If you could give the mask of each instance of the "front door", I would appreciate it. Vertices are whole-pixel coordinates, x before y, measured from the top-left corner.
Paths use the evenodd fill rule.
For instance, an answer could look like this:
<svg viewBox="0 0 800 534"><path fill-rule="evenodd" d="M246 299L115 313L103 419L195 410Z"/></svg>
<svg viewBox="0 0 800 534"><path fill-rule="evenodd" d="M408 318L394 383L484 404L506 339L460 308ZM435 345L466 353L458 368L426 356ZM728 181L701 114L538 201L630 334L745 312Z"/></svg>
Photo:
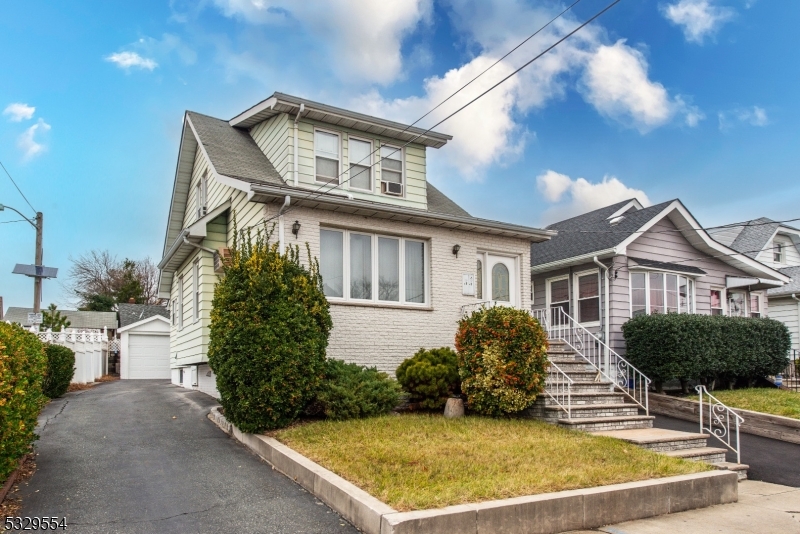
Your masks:
<svg viewBox="0 0 800 534"><path fill-rule="evenodd" d="M513 306L518 305L516 267L515 258L502 256L498 256L486 253L480 253L477 258L477 271L478 275L476 297L480 300L492 300L502 305Z"/></svg>

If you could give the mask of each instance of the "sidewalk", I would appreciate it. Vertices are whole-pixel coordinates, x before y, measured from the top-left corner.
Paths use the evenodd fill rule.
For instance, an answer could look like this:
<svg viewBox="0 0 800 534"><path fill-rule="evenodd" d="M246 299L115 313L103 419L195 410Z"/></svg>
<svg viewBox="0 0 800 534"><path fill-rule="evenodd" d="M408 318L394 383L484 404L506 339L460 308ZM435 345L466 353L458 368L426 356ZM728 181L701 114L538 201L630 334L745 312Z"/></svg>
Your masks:
<svg viewBox="0 0 800 534"><path fill-rule="evenodd" d="M775 533L787 534L800 533L800 488L796 488L763 482L746 480L739 484L739 502L736 503L624 523L605 527L592 531L576 531L571 534L588 534L588 532L605 532L611 534L659 534L690 533L695 534L744 533L770 534Z"/></svg>

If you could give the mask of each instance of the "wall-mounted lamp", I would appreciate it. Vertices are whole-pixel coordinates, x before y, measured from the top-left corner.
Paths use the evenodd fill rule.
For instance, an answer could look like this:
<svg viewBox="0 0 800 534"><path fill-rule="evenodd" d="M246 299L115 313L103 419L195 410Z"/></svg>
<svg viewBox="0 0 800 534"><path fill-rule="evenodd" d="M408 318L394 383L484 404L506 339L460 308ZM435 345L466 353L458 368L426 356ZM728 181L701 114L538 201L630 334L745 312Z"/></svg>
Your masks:
<svg viewBox="0 0 800 534"><path fill-rule="evenodd" d="M297 238L301 228L300 222L296 220L292 226L291 230L295 237L296 238Z"/></svg>
<svg viewBox="0 0 800 534"><path fill-rule="evenodd" d="M456 244L455 244L452 249L452 253L456 256L456 258L458 257L458 253L460 250L460 245Z"/></svg>

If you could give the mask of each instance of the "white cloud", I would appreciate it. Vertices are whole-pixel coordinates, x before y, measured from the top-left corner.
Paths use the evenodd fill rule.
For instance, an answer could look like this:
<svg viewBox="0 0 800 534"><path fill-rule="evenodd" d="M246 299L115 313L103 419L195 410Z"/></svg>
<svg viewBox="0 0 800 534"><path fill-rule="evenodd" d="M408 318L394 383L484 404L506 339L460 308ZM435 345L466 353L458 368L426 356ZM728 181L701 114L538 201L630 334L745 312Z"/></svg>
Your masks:
<svg viewBox="0 0 800 534"><path fill-rule="evenodd" d="M422 22L428 20L432 12L432 0L394 0L390 1L333 0L322 6L316 2L300 2L289 0L213 0L226 16L240 18L255 24L285 24L295 21L306 28L309 33L324 43L323 49L344 81L361 81L385 84L392 82L402 75L403 60L401 46L404 37Z"/></svg>
<svg viewBox="0 0 800 534"><path fill-rule="evenodd" d="M37 134L44 134L50 130L52 127L40 118L37 123L31 126L22 133L19 137L17 143L18 148L22 151L24 160L29 160L46 150L46 146L36 140Z"/></svg>
<svg viewBox="0 0 800 534"><path fill-rule="evenodd" d="M662 13L668 20L682 28L687 41L702 44L705 37L715 34L721 26L735 15L735 10L725 7L715 6L711 0L681 0L676 3L661 6Z"/></svg>
<svg viewBox="0 0 800 534"><path fill-rule="evenodd" d="M113 53L105 57L105 60L114 63L121 68L125 70L128 70L134 67L149 70L151 71L159 65L154 60L140 56L138 53L129 51L123 51L125 52Z"/></svg>
<svg viewBox="0 0 800 534"><path fill-rule="evenodd" d="M625 40L619 40L613 45L600 45L588 62L582 81L585 98L603 115L637 128L643 133L667 123L677 115L684 115L687 126L694 127L704 116L696 107L688 105L681 96L672 97L661 83L650 81L648 74L649 65L643 53L625 44Z"/></svg>
<svg viewBox="0 0 800 534"><path fill-rule="evenodd" d="M725 131L732 129L737 122L759 127L764 127L770 122L765 109L757 106L746 108L738 108L728 111L723 111L718 113L719 129Z"/></svg>
<svg viewBox="0 0 800 534"><path fill-rule="evenodd" d="M652 204L644 191L627 186L614 176L604 176L601 182L593 183L583 178L572 179L568 176L552 170L548 170L537 177L537 187L548 202L556 205L546 210L543 214L544 223L549 223L567 218L633 198L637 199L645 206Z"/></svg>
<svg viewBox="0 0 800 534"><path fill-rule="evenodd" d="M24 120L28 120L33 117L36 108L23 103L12 103L5 108L2 114L9 116L9 121L14 122L20 122Z"/></svg>

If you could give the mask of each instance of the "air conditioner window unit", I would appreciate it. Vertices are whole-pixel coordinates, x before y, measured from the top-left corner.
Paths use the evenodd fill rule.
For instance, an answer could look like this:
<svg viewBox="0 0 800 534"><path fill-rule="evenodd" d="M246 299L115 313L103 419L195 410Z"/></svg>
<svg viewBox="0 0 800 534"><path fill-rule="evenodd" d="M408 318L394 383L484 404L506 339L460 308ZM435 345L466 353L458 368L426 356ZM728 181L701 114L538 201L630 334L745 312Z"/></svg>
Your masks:
<svg viewBox="0 0 800 534"><path fill-rule="evenodd" d="M386 194L402 196L403 192L403 184L395 182L387 182L383 182L384 187L384 191Z"/></svg>

